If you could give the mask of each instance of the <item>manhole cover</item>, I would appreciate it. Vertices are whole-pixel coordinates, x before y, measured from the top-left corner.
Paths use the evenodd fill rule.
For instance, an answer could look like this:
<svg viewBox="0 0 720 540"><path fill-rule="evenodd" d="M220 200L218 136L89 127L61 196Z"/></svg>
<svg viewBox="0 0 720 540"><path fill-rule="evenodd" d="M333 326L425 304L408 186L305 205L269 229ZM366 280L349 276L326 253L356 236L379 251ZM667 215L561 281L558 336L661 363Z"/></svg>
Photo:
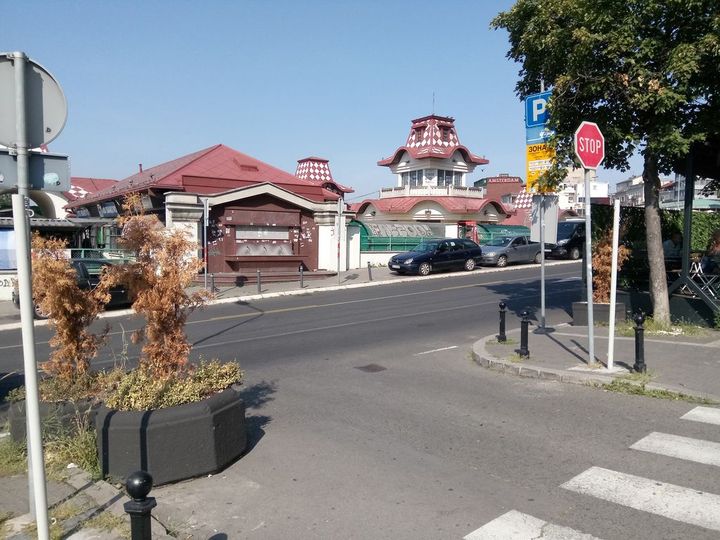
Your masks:
<svg viewBox="0 0 720 540"><path fill-rule="evenodd" d="M369 365L355 367L355 369L366 372L370 373L374 373L382 371L388 369L378 364L367 364Z"/></svg>

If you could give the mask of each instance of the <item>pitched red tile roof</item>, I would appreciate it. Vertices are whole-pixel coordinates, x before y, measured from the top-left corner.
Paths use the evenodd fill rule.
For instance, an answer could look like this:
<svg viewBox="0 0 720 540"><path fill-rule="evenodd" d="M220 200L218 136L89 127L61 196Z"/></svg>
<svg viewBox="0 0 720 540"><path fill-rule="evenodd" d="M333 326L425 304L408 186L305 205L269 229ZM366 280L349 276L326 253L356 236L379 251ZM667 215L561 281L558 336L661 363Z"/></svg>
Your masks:
<svg viewBox="0 0 720 540"><path fill-rule="evenodd" d="M398 148L392 156L377 162L378 166L388 166L399 162L403 152L407 152L413 159L435 158L448 159L458 150L466 161L477 164L489 164L488 160L475 155L468 150L465 146L461 145L454 124L454 118L430 115L425 117L412 120L410 132L405 145Z"/></svg>
<svg viewBox="0 0 720 540"><path fill-rule="evenodd" d="M70 208L114 198L133 192L141 191L153 188L176 191L190 191L202 193L217 193L252 184L269 182L316 201L337 200L338 195L306 180L301 179L261 161L221 144L219 144L144 170L128 177L107 189L102 190L83 199L69 204Z"/></svg>
<svg viewBox="0 0 720 540"><path fill-rule="evenodd" d="M398 197L369 200L363 201L357 208L357 213L361 213L370 203L383 213L392 214L405 214L409 212L419 203L429 201L437 203L449 212L462 214L471 213L477 213L488 204L494 204L500 208L505 214L511 213L501 202L493 199L485 199L462 197L432 196L410 196L408 197Z"/></svg>
<svg viewBox="0 0 720 540"><path fill-rule="evenodd" d="M82 199L97 192L110 187L116 184L118 180L112 179L81 177L71 177L71 187L69 191L63 193L63 194L67 201L74 201L78 199Z"/></svg>

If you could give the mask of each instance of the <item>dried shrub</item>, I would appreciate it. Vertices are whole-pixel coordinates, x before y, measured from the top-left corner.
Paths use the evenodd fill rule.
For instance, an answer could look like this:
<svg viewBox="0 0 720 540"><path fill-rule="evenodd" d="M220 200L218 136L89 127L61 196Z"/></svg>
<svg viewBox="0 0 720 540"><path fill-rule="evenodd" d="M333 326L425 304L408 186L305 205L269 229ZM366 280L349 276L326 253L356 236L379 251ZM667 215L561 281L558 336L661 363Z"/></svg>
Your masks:
<svg viewBox="0 0 720 540"><path fill-rule="evenodd" d="M121 375L109 376L107 380L108 384L107 393L104 401L108 407L119 410L151 410L196 402L241 381L243 374L237 362L220 363L218 360L210 362L201 362L199 366L191 367L180 373L174 373L162 378L155 377L147 370L137 369Z"/></svg>
<svg viewBox="0 0 720 540"><path fill-rule="evenodd" d="M612 259L612 229L606 229L593 244L592 249L592 258L593 302L602 303L610 303ZM630 250L625 246L620 244L618 248L617 259L618 272L630 255Z"/></svg>
<svg viewBox="0 0 720 540"><path fill-rule="evenodd" d="M205 290L189 294L187 289L202 266L202 261L195 256L196 245L180 230L168 231L155 215L144 215L138 194L127 196L123 205L123 215L118 220L122 233L119 243L124 248L134 252L136 261L111 268L102 277L108 287L122 281L127 284L134 299L133 310L146 318L146 326L133 336L134 343L144 339L139 369L156 378L162 379L187 370L190 347L184 329L188 315L195 309L203 305L211 295Z"/></svg>
<svg viewBox="0 0 720 540"><path fill-rule="evenodd" d="M87 330L110 299L109 286L103 283L92 289L83 289L79 286L76 272L64 252L66 245L65 241L54 238L43 238L36 232L32 239L32 281L34 300L41 310L49 316L49 323L56 333L48 342L53 349L47 361L40 366L48 374L58 379L59 384L72 386L76 380L81 379L88 374L91 359L96 356L99 346L104 342L108 328L98 335L91 333Z"/></svg>

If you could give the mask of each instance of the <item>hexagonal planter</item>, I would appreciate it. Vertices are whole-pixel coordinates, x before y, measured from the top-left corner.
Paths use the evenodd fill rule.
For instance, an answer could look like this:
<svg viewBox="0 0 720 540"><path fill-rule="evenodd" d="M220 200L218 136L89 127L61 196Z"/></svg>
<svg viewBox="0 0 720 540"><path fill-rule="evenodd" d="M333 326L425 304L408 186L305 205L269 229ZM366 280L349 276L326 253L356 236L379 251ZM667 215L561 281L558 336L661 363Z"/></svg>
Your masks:
<svg viewBox="0 0 720 540"><path fill-rule="evenodd" d="M92 427L99 405L88 400L81 400L76 402L69 401L57 402L39 402L39 411L41 424L46 428L70 431L76 427L78 421L87 422L88 426ZM8 409L8 418L10 437L18 442L26 439L26 413L25 400L11 403Z"/></svg>
<svg viewBox="0 0 720 540"><path fill-rule="evenodd" d="M233 387L198 402L162 409L143 411L118 411L101 406L95 419L98 449L103 475L123 480L133 471L144 470L151 474L156 485L173 482L219 471L241 456L246 446L245 405L237 390Z"/></svg>

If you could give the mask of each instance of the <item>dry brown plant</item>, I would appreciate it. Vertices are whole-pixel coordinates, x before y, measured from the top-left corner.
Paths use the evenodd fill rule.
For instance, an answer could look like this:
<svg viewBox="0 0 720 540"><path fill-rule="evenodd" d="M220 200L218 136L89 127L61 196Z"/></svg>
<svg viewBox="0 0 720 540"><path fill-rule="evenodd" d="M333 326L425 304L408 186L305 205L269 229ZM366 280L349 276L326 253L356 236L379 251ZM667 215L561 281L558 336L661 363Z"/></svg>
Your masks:
<svg viewBox="0 0 720 540"><path fill-rule="evenodd" d="M603 234L592 246L592 259L593 301L597 303L610 303L612 259L612 229L608 229ZM617 263L618 271L629 257L631 252L629 248L621 244L618 246Z"/></svg>
<svg viewBox="0 0 720 540"><path fill-rule="evenodd" d="M135 261L111 268L102 278L111 285L120 282L126 283L134 300L132 306L135 312L145 317L147 324L133 335L133 342L144 341L139 367L150 372L153 376L162 378L187 371L190 348L184 329L188 315L195 309L203 305L211 295L208 291L188 293L187 289L201 268L203 263L195 254L196 245L181 230L167 230L155 215L144 213L139 196L134 194L125 198L123 205L123 215L117 220L122 229L120 246L135 253Z"/></svg>
<svg viewBox="0 0 720 540"><path fill-rule="evenodd" d="M104 342L108 329L97 335L91 333L87 330L110 299L108 284L101 284L91 289L80 288L76 271L65 254L66 241L54 238L44 238L35 232L32 239L32 282L34 301L49 318L49 323L56 333L48 342L53 349L47 361L40 366L48 374L59 379L63 383L69 384L88 373L91 359L96 356L99 346Z"/></svg>

